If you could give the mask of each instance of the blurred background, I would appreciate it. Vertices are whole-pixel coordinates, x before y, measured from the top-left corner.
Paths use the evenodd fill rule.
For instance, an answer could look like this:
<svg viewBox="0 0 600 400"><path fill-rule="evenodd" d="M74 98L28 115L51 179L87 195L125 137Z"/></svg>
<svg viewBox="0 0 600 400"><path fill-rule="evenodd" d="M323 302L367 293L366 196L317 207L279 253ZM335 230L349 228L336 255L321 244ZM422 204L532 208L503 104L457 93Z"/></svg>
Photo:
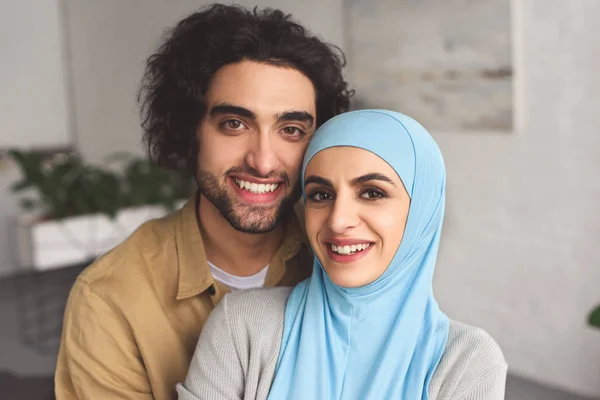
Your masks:
<svg viewBox="0 0 600 400"><path fill-rule="evenodd" d="M356 92L353 108L382 107L401 111L418 119L433 133L444 154L448 173L448 195L445 228L433 289L443 310L452 318L484 328L500 343L509 364L507 400L600 398L600 330L587 323L591 312L600 302L600 210L600 128L600 0L286 0L254 1L238 0L236 4L280 7L316 34L341 47L348 57L347 77ZM145 219L161 215L185 195L185 185L168 173L152 167L144 157L136 97L146 57L158 46L163 30L210 1L198 0L0 0L0 392L3 399L52 399L52 381L65 300L75 277L90 260L118 243ZM86 191L106 201L91 208L77 196ZM36 218L43 209L56 216L77 214L64 220ZM55 180L41 182L44 171Z"/></svg>

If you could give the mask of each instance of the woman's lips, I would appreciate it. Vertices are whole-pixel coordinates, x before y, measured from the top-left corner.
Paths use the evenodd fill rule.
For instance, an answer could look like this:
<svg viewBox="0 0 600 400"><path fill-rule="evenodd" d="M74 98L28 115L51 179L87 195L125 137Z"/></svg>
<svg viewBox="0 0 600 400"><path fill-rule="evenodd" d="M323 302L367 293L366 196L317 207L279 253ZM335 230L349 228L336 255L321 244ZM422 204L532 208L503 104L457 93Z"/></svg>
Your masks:
<svg viewBox="0 0 600 400"><path fill-rule="evenodd" d="M372 242L360 239L331 239L324 242L329 258L334 261L340 263L349 263L354 262L366 256L370 251L374 243Z"/></svg>

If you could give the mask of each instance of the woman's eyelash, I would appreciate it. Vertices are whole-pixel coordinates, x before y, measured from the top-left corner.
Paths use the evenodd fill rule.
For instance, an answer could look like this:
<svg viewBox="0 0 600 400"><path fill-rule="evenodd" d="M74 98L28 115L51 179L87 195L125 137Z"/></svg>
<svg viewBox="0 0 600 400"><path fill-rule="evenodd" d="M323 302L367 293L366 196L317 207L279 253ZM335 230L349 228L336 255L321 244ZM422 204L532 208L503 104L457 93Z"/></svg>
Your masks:
<svg viewBox="0 0 600 400"><path fill-rule="evenodd" d="M365 198L369 200L372 200L389 197L388 196L383 190L375 188L366 188L368 189L364 189L361 193L361 197ZM373 197L372 194L376 194ZM367 195L367 197L363 196Z"/></svg>
<svg viewBox="0 0 600 400"><path fill-rule="evenodd" d="M310 192L307 195L307 199L318 202L327 201L332 199L333 197L332 195L326 192L319 190L315 190ZM322 197L321 199L315 197L319 196ZM325 197L327 198L322 198Z"/></svg>
<svg viewBox="0 0 600 400"><path fill-rule="evenodd" d="M387 193L380 189L376 188L368 188L361 191L359 195L362 198L366 200L376 200L388 197ZM322 190L313 190L307 194L307 198L311 201L320 202L333 200L334 196L332 194Z"/></svg>

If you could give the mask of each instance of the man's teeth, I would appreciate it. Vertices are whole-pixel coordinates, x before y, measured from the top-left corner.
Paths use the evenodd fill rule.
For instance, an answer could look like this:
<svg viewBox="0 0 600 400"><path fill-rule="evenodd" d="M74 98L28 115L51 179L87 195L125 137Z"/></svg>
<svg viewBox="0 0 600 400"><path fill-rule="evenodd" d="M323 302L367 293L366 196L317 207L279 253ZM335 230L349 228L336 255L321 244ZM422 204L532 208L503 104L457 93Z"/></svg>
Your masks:
<svg viewBox="0 0 600 400"><path fill-rule="evenodd" d="M366 244L351 245L339 246L332 244L331 243L331 248L333 252L340 254L345 255L353 254L359 251L365 250L367 248L372 244L368 243L364 243Z"/></svg>
<svg viewBox="0 0 600 400"><path fill-rule="evenodd" d="M239 179L235 179L236 184L241 188L255 194L262 194L271 192L275 191L278 187L280 183L274 184L259 184L246 181Z"/></svg>

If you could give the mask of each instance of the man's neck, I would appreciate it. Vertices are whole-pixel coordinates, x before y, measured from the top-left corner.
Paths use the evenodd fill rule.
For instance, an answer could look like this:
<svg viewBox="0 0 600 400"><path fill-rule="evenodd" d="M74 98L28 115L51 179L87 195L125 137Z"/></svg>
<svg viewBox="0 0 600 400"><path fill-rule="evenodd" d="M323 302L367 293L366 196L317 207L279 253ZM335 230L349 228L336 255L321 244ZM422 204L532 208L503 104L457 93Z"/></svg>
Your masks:
<svg viewBox="0 0 600 400"><path fill-rule="evenodd" d="M283 227L281 223L271 232L260 234L254 234L241 232L232 227L208 199L201 195L198 205L198 221L201 231L207 259L222 270L236 276L252 276L269 264L273 256L283 241Z"/></svg>

